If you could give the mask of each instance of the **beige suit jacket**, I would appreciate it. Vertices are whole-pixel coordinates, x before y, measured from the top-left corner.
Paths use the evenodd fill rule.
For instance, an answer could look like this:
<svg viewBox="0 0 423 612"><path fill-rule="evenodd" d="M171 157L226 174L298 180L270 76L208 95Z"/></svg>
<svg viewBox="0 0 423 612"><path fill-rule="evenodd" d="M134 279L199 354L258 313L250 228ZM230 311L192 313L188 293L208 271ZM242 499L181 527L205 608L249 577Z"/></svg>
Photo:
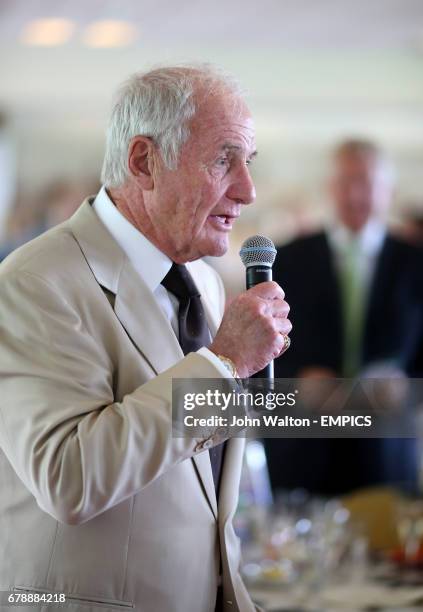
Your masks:
<svg viewBox="0 0 423 612"><path fill-rule="evenodd" d="M239 543L231 521L236 508L244 441L236 438L228 442L219 498L217 505L209 456L199 440L171 437L171 378L222 378L218 370L200 354L183 355L172 328L124 254L96 216L87 199L71 219L16 251L0 267L0 590L65 592L68 606L56 609L82 612L132 609L139 612L213 612L219 571L219 541L221 549L225 612L251 612L254 608L239 575ZM208 265L199 261L200 273L194 277L202 295L211 330L214 334L222 316L224 299L221 281ZM43 606L31 609L44 612Z"/></svg>

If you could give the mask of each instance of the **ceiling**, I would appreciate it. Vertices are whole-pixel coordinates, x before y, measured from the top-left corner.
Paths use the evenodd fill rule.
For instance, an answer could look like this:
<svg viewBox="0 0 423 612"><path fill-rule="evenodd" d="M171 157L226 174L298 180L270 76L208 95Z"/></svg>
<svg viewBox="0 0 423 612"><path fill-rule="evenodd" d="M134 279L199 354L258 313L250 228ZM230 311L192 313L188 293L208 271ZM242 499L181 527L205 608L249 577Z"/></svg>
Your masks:
<svg viewBox="0 0 423 612"><path fill-rule="evenodd" d="M190 61L211 61L234 73L250 93L250 103L256 119L259 146L264 150L267 167L276 171L278 181L283 170L296 180L306 175L312 180L322 149L344 134L365 133L378 139L404 164L405 171L414 176L423 160L423 0L214 0L155 0L151 2L116 0L0 0L0 109L5 109L18 150L21 176L35 181L65 171L98 170L103 144L104 129L113 89L131 72L159 63ZM86 26L101 18L127 20L137 27L138 37L132 45L116 49L95 49L84 46L83 37ZM66 45L48 48L25 46L20 43L21 30L29 21L42 17L66 18L76 22L74 34Z"/></svg>
<svg viewBox="0 0 423 612"><path fill-rule="evenodd" d="M80 28L97 19L126 19L139 27L139 47L155 45L173 46L181 43L197 45L241 45L245 48L269 46L278 48L307 49L325 48L390 49L409 48L422 43L423 31L423 4L421 0L263 0L259 2L250 0L213 1L199 0L156 0L152 2L121 0L0 0L0 32L3 43L11 43L16 40L23 25L29 20L41 17L63 17L75 20Z"/></svg>

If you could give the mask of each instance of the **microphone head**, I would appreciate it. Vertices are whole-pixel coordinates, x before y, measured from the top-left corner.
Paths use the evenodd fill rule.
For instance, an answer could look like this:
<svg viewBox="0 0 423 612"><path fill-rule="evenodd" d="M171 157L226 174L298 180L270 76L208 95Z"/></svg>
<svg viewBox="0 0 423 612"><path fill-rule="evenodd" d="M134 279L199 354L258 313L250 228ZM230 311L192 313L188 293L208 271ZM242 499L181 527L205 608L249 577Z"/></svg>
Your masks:
<svg viewBox="0 0 423 612"><path fill-rule="evenodd" d="M261 265L263 265L271 268L275 260L277 252L273 242L267 237L260 235L256 235L246 239L243 243L239 253L243 264L247 267Z"/></svg>

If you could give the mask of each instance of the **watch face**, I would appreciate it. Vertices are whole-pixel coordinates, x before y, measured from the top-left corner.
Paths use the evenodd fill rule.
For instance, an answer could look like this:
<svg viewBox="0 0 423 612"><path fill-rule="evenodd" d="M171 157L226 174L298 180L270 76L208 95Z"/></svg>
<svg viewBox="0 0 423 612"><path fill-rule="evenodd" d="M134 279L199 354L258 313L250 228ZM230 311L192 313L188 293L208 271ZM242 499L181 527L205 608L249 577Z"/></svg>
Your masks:
<svg viewBox="0 0 423 612"><path fill-rule="evenodd" d="M219 358L233 377L237 377L237 374L236 369L233 363L227 358L223 356L219 356Z"/></svg>

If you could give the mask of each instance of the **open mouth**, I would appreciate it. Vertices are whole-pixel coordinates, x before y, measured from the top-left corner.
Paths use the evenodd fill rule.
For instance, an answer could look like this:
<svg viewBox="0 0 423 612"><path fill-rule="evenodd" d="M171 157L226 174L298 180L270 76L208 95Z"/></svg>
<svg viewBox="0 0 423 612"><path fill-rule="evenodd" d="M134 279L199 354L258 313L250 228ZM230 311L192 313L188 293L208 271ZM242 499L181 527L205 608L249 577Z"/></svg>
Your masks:
<svg viewBox="0 0 423 612"><path fill-rule="evenodd" d="M216 215L209 215L209 219L216 228L226 230L231 230L234 222L235 222L239 215L233 215L220 214Z"/></svg>
<svg viewBox="0 0 423 612"><path fill-rule="evenodd" d="M223 225L230 226L234 222L235 218L231 216L225 215L210 215L211 218L217 221Z"/></svg>

